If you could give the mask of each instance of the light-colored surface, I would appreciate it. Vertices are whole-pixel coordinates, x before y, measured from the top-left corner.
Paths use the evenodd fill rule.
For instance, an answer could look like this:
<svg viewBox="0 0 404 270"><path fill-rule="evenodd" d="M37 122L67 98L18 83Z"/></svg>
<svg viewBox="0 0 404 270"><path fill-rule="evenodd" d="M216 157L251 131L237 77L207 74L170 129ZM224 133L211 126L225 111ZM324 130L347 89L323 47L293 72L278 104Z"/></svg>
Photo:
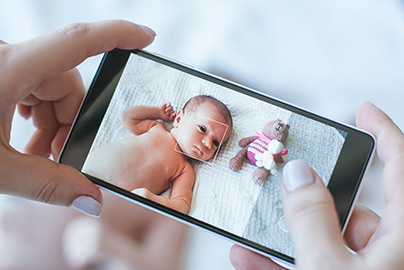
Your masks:
<svg viewBox="0 0 404 270"><path fill-rule="evenodd" d="M290 116L286 111L252 99L247 99L236 92L230 93L223 88L209 82L191 77L184 73L180 73L171 68L153 63L148 60L134 56L129 61L118 85L113 98L110 103L106 114L95 139L92 150L96 149L112 142L116 132L121 126L119 119L120 112L130 107L142 105L153 106L159 106L170 101L174 108L181 108L192 97L203 94L214 96L226 104L235 116L233 120L235 124L234 133L239 133L238 137L232 134L219 152L216 158L208 162L196 161L192 163L195 170L197 183L194 192L191 215L196 218L241 236L246 226L260 191L260 186L254 185L253 181L243 181L239 179L245 179L250 172L246 172L234 178L234 172L229 169L228 163L234 151L239 149L230 146L236 146L241 134L247 131L246 126L260 125L265 119L253 111L242 113L250 108L260 108L260 112L270 112L276 118L285 115ZM92 174L84 164L83 172ZM246 108L242 106L248 101ZM241 193L242 197L237 196Z"/></svg>
<svg viewBox="0 0 404 270"><path fill-rule="evenodd" d="M116 134L122 134L119 118L120 112L130 107L142 105L159 106L169 101L176 108L181 108L191 97L203 94L215 97L227 105L233 116L233 131L227 142L221 148L216 158L208 162L192 162L196 175L196 181L190 215L195 218L232 233L249 239L293 257L293 249L289 235L282 232L278 224L283 215L280 190L283 166L279 165L279 173L271 173L265 185L256 185L252 179L255 166L245 163L240 171L234 173L229 167L229 161L240 149L238 142L241 138L255 135L254 131L261 131L268 120L280 119L291 126L287 144L288 154L285 158L286 162L293 159L305 159L319 174L327 185L344 140L336 129L292 113L280 108L226 89L215 84L179 72L169 67L156 64L133 54L127 64L90 151L92 151L118 140ZM86 161L82 172L102 178L95 169L91 169ZM133 166L142 166L142 164L133 164Z"/></svg>
<svg viewBox="0 0 404 270"><path fill-rule="evenodd" d="M403 130L404 126L402 103L404 99L404 15L403 1L398 0L320 1L244 1L190 1L180 0L176 1L150 0L137 1L121 0L88 1L18 0L10 1L0 0L0 39L10 43L22 41L74 22L124 18L149 26L157 32L157 39L148 49L206 70L216 72L247 85L318 113L353 125L355 112L362 102L370 101L386 111ZM232 269L228 259L229 242L197 230L193 230L186 269ZM381 192L381 164L375 161L369 173L359 201L381 214L383 207L383 198ZM22 252L21 244L34 257L42 250L49 250L49 242L22 241L17 232L16 238L1 242L1 249L12 253L13 248ZM20 118L16 118L12 138L13 144L20 150L32 128ZM93 58L80 66L84 81L88 86L100 58ZM15 216L19 222L31 223L30 230L35 226L48 227L45 218L39 219L25 215ZM47 258L53 259L47 266L55 270L51 265L56 259L48 254ZM38 209L49 209L41 205ZM14 246L7 245L11 240ZM56 235L49 232L48 237ZM18 255L15 260L21 262Z"/></svg>

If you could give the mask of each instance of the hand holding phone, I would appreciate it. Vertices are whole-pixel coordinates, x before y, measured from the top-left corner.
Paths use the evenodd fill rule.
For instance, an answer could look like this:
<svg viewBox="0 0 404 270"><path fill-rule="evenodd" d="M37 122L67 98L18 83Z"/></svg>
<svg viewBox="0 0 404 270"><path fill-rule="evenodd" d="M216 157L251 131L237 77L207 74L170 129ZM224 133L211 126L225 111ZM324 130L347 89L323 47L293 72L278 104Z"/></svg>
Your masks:
<svg viewBox="0 0 404 270"><path fill-rule="evenodd" d="M311 185L309 180L306 185L289 193L285 192L284 201L286 205L284 209L294 244L296 248L296 269L311 269L327 264L329 269L400 269L404 263L400 249L390 248L394 246L400 246L403 240L402 233L403 214L404 209L401 201L404 196L402 158L404 151L404 135L388 116L371 104L365 103L357 112L357 123L358 127L368 131L377 138L378 150L378 156L384 167L383 185L385 189L386 205L385 215L381 218L370 210L359 205L356 206L343 237L340 233L334 209L334 203L327 190L320 185ZM231 251L231 260L236 269L283 269L268 258L238 246L234 246ZM357 256L347 251L345 244L353 251L362 255ZM295 171L300 177L304 175L300 169ZM296 209L305 209L303 214ZM310 168L305 167L303 171Z"/></svg>
<svg viewBox="0 0 404 270"><path fill-rule="evenodd" d="M75 170L70 167L56 164L47 158L51 155L57 160L85 92L80 76L75 68L80 63L90 56L108 51L117 46L123 48L142 48L150 43L154 37L151 33L132 23L121 21L102 21L86 24L74 24L18 44L10 44L0 41L0 68L3 74L0 83L1 100L0 111L1 118L0 123L0 169L1 173L0 182L1 193L9 194L52 204L68 206L72 205L91 215L99 215L101 210L102 197L98 188ZM21 154L10 146L10 137L13 114L17 106L20 115L27 119L31 117L36 130L25 148L25 154Z"/></svg>
<svg viewBox="0 0 404 270"><path fill-rule="evenodd" d="M294 249L282 210L281 195L281 186L283 166L294 159L303 159L315 169L335 199L340 227L344 228L349 217L374 149L374 140L370 134L314 114L269 96L143 51L128 51L114 50L105 56L84 102L59 161L73 166L87 175L93 182L110 191L144 206L192 225L211 231L267 256L276 258L293 265ZM161 113L162 104L172 103L176 114L173 122L163 121ZM120 114L131 111L129 119L132 124L122 124ZM232 166L234 156L238 166Z"/></svg>

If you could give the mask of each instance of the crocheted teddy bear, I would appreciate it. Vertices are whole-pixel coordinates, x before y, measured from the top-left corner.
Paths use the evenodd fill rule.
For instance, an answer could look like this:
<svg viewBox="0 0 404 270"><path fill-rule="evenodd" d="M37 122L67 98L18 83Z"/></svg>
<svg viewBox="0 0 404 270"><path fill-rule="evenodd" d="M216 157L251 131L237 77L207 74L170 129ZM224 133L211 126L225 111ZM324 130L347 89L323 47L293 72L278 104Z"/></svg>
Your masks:
<svg viewBox="0 0 404 270"><path fill-rule="evenodd" d="M239 146L243 147L230 161L230 168L236 172L240 170L246 157L250 163L258 167L253 174L253 181L258 184L262 184L267 177L269 172L275 176L277 172L277 164L284 163L282 156L287 155L287 150L284 150L284 145L289 133L290 125L283 122L279 119L277 119L267 123L264 127L262 133L257 132L256 135L244 138L239 141Z"/></svg>

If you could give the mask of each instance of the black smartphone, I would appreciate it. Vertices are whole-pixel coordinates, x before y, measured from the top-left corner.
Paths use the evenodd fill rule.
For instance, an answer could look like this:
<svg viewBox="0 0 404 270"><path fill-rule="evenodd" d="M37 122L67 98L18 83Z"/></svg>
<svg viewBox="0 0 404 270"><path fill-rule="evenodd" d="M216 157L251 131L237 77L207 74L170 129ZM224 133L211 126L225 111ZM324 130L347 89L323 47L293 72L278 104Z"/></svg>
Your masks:
<svg viewBox="0 0 404 270"><path fill-rule="evenodd" d="M83 173L94 183L111 192L168 216L219 235L287 265L294 265L294 249L283 217L281 195L282 167L290 160L303 159L319 174L333 195L343 231L360 190L361 184L374 152L375 141L371 134L320 116L275 98L155 54L140 50L129 51L116 49L105 54L78 114L60 157L60 163L71 165Z"/></svg>

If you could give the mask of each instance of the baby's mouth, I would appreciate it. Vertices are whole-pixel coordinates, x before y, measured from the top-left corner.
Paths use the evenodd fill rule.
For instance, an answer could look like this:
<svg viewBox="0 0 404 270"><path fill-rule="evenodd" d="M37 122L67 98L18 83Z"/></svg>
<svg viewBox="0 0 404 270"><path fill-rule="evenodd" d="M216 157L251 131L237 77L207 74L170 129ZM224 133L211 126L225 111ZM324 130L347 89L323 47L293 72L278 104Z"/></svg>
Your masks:
<svg viewBox="0 0 404 270"><path fill-rule="evenodd" d="M204 153L199 147L195 145L194 148L195 146L196 152L198 155L203 156L204 154Z"/></svg>

